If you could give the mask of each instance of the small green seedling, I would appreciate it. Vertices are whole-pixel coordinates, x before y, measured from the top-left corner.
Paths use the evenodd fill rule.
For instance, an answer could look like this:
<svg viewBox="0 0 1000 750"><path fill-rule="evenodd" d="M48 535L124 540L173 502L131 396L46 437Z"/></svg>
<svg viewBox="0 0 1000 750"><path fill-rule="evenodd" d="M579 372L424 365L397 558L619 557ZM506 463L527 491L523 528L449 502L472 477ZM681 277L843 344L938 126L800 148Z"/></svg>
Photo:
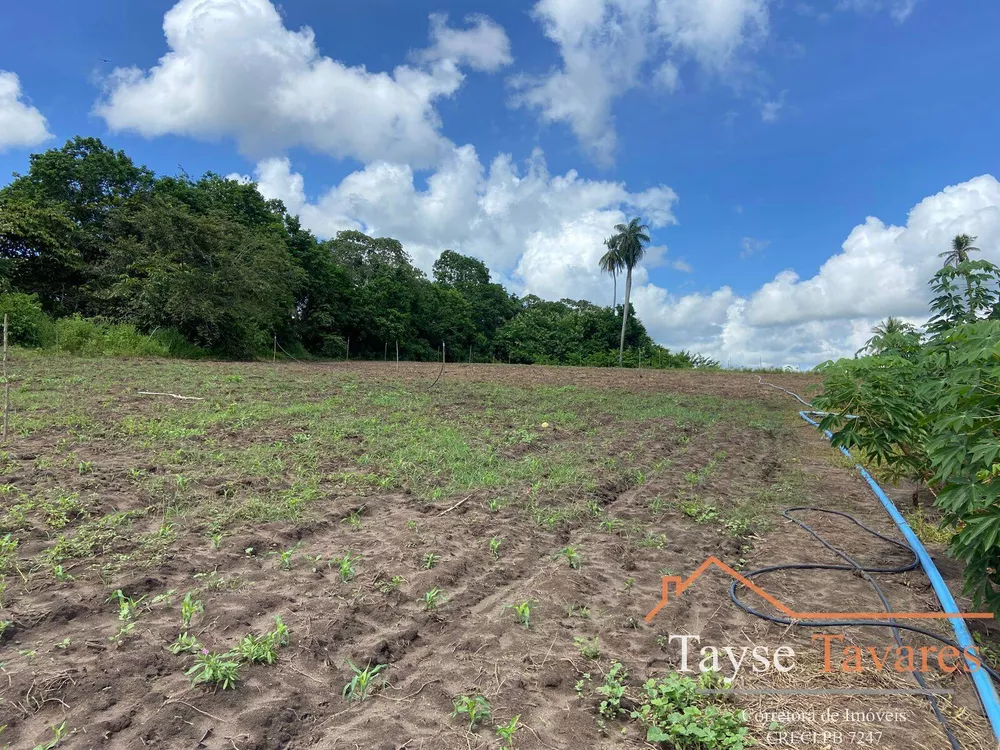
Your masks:
<svg viewBox="0 0 1000 750"><path fill-rule="evenodd" d="M278 657L276 645L269 634L258 636L251 633L243 637L237 645L236 651L243 660L250 664L266 664L271 665L275 663Z"/></svg>
<svg viewBox="0 0 1000 750"><path fill-rule="evenodd" d="M348 658L347 664L353 672L352 680L343 688L342 696L348 700L363 702L375 687L375 677L388 666L384 664L379 664L373 667L369 663L363 671Z"/></svg>
<svg viewBox="0 0 1000 750"><path fill-rule="evenodd" d="M383 578L376 580L374 584L374 588L382 593L387 594L399 588L405 581L405 577L398 575L394 575L391 579L387 580Z"/></svg>
<svg viewBox="0 0 1000 750"><path fill-rule="evenodd" d="M293 548L277 553L280 558L280 566L282 570L288 571L292 569L293 557L300 545L296 544Z"/></svg>
<svg viewBox="0 0 1000 750"><path fill-rule="evenodd" d="M558 552L552 559L558 559L563 556L567 561L570 567L575 570L580 568L582 561L581 557L578 551L571 546L567 546Z"/></svg>
<svg viewBox="0 0 1000 750"><path fill-rule="evenodd" d="M601 653L598 643L598 637L595 636L592 640L576 635L573 639L582 656L588 659L595 660L599 658Z"/></svg>
<svg viewBox="0 0 1000 750"><path fill-rule="evenodd" d="M624 525L621 519L613 518L602 520L599 525L602 530L611 533L617 533Z"/></svg>
<svg viewBox="0 0 1000 750"><path fill-rule="evenodd" d="M191 626L192 620L195 615L204 612L204 605L202 601L193 599L191 592L187 592L181 604L182 624L183 631L187 631Z"/></svg>
<svg viewBox="0 0 1000 750"><path fill-rule="evenodd" d="M74 577L67 572L62 565L53 565L53 574L58 581L63 582L69 582L74 580Z"/></svg>
<svg viewBox="0 0 1000 750"><path fill-rule="evenodd" d="M491 556L494 560L500 560L500 554L499 550L502 543L503 539L499 537L492 537L489 543L489 547Z"/></svg>
<svg viewBox="0 0 1000 750"><path fill-rule="evenodd" d="M519 604L507 604L503 605L503 610L510 609L514 614L516 620L526 628L530 628L531 601L526 601Z"/></svg>
<svg viewBox="0 0 1000 750"><path fill-rule="evenodd" d="M502 501L498 498L492 498L487 501L487 508L490 513L497 513L502 506Z"/></svg>
<svg viewBox="0 0 1000 750"><path fill-rule="evenodd" d="M59 726L51 726L50 728L54 735L53 739L41 744L36 745L33 750L53 750L61 744L63 740L70 734L66 727L66 723L64 720Z"/></svg>
<svg viewBox="0 0 1000 750"><path fill-rule="evenodd" d="M451 716L456 717L460 715L466 715L469 720L469 732L474 731L476 727L480 722L489 718L491 714L491 708L486 698L481 695L477 694L473 696L468 696L462 695L455 698L454 709Z"/></svg>
<svg viewBox="0 0 1000 750"><path fill-rule="evenodd" d="M430 591L426 592L423 598L417 601L423 602L425 610L429 611L434 610L443 605L447 602L443 592L440 588L434 587Z"/></svg>
<svg viewBox="0 0 1000 750"><path fill-rule="evenodd" d="M423 561L423 567L426 569L432 569L437 563L441 559L440 555L433 553L429 553L424 556Z"/></svg>
<svg viewBox="0 0 1000 750"><path fill-rule="evenodd" d="M339 574L342 582L347 582L353 580L356 576L355 563L362 559L361 555L352 555L348 553L341 558L336 558L330 561L330 566L337 566L339 570Z"/></svg>
<svg viewBox="0 0 1000 750"><path fill-rule="evenodd" d="M349 516L343 521L348 523L354 531L360 530L362 526L362 521L361 516L364 506L360 509L350 511Z"/></svg>
<svg viewBox="0 0 1000 750"><path fill-rule="evenodd" d="M239 678L240 663L236 660L236 654L232 652L220 653L211 652L206 648L202 648L196 656L196 663L185 674L191 678L193 686L204 683L225 689L235 688Z"/></svg>
<svg viewBox="0 0 1000 750"><path fill-rule="evenodd" d="M507 724L499 725L495 725L495 731L503 746L507 750L513 750L514 746L514 737L519 728L518 723L520 718L520 714L513 717Z"/></svg>
<svg viewBox="0 0 1000 750"><path fill-rule="evenodd" d="M118 603L119 607L119 620L127 622L132 620L139 615L139 606L147 597L143 596L138 599L129 598L124 595L120 588L111 594L107 601L114 601Z"/></svg>
<svg viewBox="0 0 1000 750"><path fill-rule="evenodd" d="M56 648L63 650L67 650L71 644L71 639L68 637L56 644Z"/></svg>
<svg viewBox="0 0 1000 750"><path fill-rule="evenodd" d="M185 633L178 634L178 638L167 648L172 654L177 655L184 653L196 654L201 651L202 647L195 637Z"/></svg>

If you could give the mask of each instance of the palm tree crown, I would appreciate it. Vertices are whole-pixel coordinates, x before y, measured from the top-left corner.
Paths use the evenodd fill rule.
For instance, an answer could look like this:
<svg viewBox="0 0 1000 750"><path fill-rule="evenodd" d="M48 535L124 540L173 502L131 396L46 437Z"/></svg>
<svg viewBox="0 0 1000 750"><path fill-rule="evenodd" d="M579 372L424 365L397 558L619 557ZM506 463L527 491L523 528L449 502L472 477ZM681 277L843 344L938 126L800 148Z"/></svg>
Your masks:
<svg viewBox="0 0 1000 750"><path fill-rule="evenodd" d="M945 257L944 266L957 266L961 263L969 261L969 252L978 252L980 249L973 244L977 238L966 234L960 234L953 238L950 250L939 254L939 257Z"/></svg>

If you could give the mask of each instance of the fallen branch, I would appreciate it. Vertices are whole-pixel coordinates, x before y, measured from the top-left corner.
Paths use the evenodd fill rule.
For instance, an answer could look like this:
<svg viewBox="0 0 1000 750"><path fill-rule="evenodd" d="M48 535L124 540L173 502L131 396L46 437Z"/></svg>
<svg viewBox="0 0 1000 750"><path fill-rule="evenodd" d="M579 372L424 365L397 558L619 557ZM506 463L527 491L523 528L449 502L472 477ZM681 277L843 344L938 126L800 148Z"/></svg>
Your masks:
<svg viewBox="0 0 1000 750"><path fill-rule="evenodd" d="M457 508L460 506L473 496L471 494L454 505L450 507L438 514L439 517L444 515Z"/></svg>
<svg viewBox="0 0 1000 750"><path fill-rule="evenodd" d="M198 397L185 396L176 394L161 392L153 392L139 391L138 395L159 396L166 396L181 400L191 400L198 401L205 400L204 398Z"/></svg>

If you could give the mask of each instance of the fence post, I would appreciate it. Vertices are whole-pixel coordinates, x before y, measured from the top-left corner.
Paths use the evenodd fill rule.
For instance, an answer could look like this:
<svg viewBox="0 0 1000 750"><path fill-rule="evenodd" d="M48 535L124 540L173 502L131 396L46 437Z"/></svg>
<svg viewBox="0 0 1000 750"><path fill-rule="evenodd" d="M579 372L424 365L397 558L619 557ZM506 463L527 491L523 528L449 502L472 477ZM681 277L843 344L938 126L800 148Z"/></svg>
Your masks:
<svg viewBox="0 0 1000 750"><path fill-rule="evenodd" d="M399 366L399 353L398 338L395 342L396 354L396 368L398 372Z"/></svg>
<svg viewBox="0 0 1000 750"><path fill-rule="evenodd" d="M273 349L272 362L275 364L276 360L277 338L275 334L273 344Z"/></svg>
<svg viewBox="0 0 1000 750"><path fill-rule="evenodd" d="M346 346L345 361L349 361L350 345L350 337L347 338Z"/></svg>
<svg viewBox="0 0 1000 750"><path fill-rule="evenodd" d="M3 325L3 351L2 356L4 387L4 401L2 425L2 438L6 441L8 429L9 395L8 358L8 314L4 312Z"/></svg>

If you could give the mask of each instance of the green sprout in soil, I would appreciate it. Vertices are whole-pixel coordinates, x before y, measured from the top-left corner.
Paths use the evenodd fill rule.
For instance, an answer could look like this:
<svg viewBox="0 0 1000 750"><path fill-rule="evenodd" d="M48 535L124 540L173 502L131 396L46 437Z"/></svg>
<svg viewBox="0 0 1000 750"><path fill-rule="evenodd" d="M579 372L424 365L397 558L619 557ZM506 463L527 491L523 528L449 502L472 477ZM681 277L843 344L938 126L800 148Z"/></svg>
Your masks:
<svg viewBox="0 0 1000 750"><path fill-rule="evenodd" d="M47 742L36 745L32 750L53 750L59 746L65 738L71 733L67 730L65 720L60 725L49 727L55 736Z"/></svg>
<svg viewBox="0 0 1000 750"><path fill-rule="evenodd" d="M513 717L510 721L502 725L495 725L495 731L501 742L502 746L506 750L513 750L514 746L514 737L519 728L518 723L520 718L520 714Z"/></svg>
<svg viewBox="0 0 1000 750"><path fill-rule="evenodd" d="M492 537L489 543L489 547L491 556L494 560L500 560L500 554L499 550L503 540L499 537Z"/></svg>
<svg viewBox="0 0 1000 750"><path fill-rule="evenodd" d="M181 604L182 628L186 632L191 626L192 620L195 615L204 612L204 605L202 601L193 599L191 592L187 592Z"/></svg>
<svg viewBox="0 0 1000 750"><path fill-rule="evenodd" d="M581 557L578 551L572 546L567 546L554 555L553 559L565 558L572 569L579 569L582 563Z"/></svg>
<svg viewBox="0 0 1000 750"><path fill-rule="evenodd" d="M580 636L576 636L572 639L582 655L588 659L595 660L599 658L601 653L598 643L598 637L595 636L592 640Z"/></svg>
<svg viewBox="0 0 1000 750"><path fill-rule="evenodd" d="M354 565L362 559L362 555L351 555L351 553L346 553L343 557L334 559L330 561L330 565L337 567L342 582L347 582L353 580L356 576L356 571Z"/></svg>
<svg viewBox="0 0 1000 750"><path fill-rule="evenodd" d="M437 563L441 559L440 555L433 553L429 553L424 556L423 561L423 567L426 569L432 569Z"/></svg>
<svg viewBox="0 0 1000 750"><path fill-rule="evenodd" d="M240 663L236 659L236 654L232 652L220 653L211 652L206 648L202 648L196 656L196 663L186 673L191 679L193 685L206 684L225 689L235 688L239 678Z"/></svg>
<svg viewBox="0 0 1000 750"><path fill-rule="evenodd" d="M519 604L507 604L503 605L503 610L510 609L514 614L516 621L521 624L526 628L530 628L531 602L526 601Z"/></svg>
<svg viewBox="0 0 1000 750"><path fill-rule="evenodd" d="M367 699L370 692L376 687L374 678L388 666L384 664L379 664L372 667L369 663L363 671L352 662L349 658L347 662L353 673L352 679L343 689L342 696L348 700L361 702Z"/></svg>
<svg viewBox="0 0 1000 750"><path fill-rule="evenodd" d="M429 611L434 610L443 605L447 602L443 592L440 588L434 587L430 591L426 592L423 598L417 601L423 602L425 610Z"/></svg>
<svg viewBox="0 0 1000 750"><path fill-rule="evenodd" d="M451 716L456 717L460 715L465 715L469 721L469 731L472 732L481 721L489 719L491 712L490 704L484 696L477 694L473 696L462 695L455 698L454 709Z"/></svg>
<svg viewBox="0 0 1000 750"><path fill-rule="evenodd" d="M172 654L177 655L184 653L196 654L201 651L202 647L195 637L185 632L178 635L177 639L167 648Z"/></svg>

